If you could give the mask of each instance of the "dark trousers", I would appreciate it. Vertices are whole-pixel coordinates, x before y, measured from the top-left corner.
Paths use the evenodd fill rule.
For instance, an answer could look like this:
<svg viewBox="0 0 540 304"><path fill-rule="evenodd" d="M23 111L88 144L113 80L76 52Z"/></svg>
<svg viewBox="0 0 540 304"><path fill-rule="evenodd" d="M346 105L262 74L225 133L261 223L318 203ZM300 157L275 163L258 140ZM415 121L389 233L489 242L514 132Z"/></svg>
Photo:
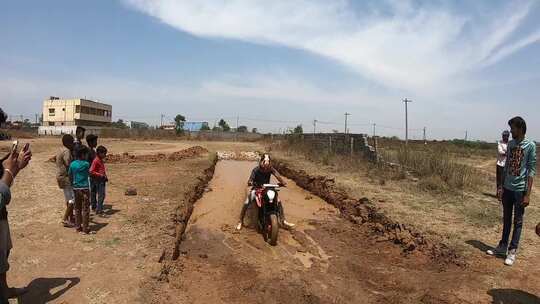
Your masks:
<svg viewBox="0 0 540 304"><path fill-rule="evenodd" d="M97 206L97 199L98 191L97 186L98 182L91 178L90 179L90 205L92 210L96 210Z"/></svg>
<svg viewBox="0 0 540 304"><path fill-rule="evenodd" d="M496 168L496 181L497 189L498 189L502 186L502 182L503 176L504 167L497 165Z"/></svg>
<svg viewBox="0 0 540 304"><path fill-rule="evenodd" d="M523 200L524 192L517 192L504 189L502 201L503 205L503 228L502 237L500 243L501 246L506 247L510 250L518 248L522 229L524 213L525 209L522 204ZM513 232L511 241L508 247L508 243L512 227L513 223Z"/></svg>
<svg viewBox="0 0 540 304"><path fill-rule="evenodd" d="M89 217L90 213L89 194L89 190L76 189L74 190L75 198L75 221L76 227L78 231L89 232Z"/></svg>

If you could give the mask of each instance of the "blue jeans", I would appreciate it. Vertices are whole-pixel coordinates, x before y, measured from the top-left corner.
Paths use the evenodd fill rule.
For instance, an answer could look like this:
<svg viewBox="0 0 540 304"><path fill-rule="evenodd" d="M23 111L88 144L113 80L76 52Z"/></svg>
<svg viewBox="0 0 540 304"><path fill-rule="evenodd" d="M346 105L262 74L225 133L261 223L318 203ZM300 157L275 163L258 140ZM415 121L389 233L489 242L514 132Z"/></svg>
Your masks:
<svg viewBox="0 0 540 304"><path fill-rule="evenodd" d="M508 247L509 250L518 249L522 228L525 208L522 204L525 192L517 192L504 189L502 201L503 205L503 230L500 245L504 247ZM509 236L513 225L513 233L509 248L508 246Z"/></svg>
<svg viewBox="0 0 540 304"><path fill-rule="evenodd" d="M104 181L92 181L91 186L91 201L92 209L96 209L96 212L100 212L103 211L103 206L105 198L106 192L106 182Z"/></svg>

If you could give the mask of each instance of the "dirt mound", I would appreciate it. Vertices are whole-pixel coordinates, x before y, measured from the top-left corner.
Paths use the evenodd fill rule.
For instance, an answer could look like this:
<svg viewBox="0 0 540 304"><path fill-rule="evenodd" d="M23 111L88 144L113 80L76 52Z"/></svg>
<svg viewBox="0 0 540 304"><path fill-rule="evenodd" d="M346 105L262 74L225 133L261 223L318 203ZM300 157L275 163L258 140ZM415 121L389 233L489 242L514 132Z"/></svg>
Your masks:
<svg viewBox="0 0 540 304"><path fill-rule="evenodd" d="M357 224L368 225L376 236L381 240L391 241L401 246L406 253L418 250L427 254L436 262L442 264L446 264L450 263L464 267L465 263L455 250L442 243L430 240L412 227L397 222L389 218L381 212L372 204L368 198L362 198L358 199L349 197L346 191L342 190L335 184L335 180L322 176L312 176L302 170L296 170L292 169L284 162L279 160L275 160L274 165L279 172L288 178L292 179L300 186L305 189L322 198L327 202L338 208L343 216L352 222Z"/></svg>
<svg viewBox="0 0 540 304"><path fill-rule="evenodd" d="M199 146L195 146L184 150L179 151L169 154L162 153L145 155L133 155L128 153L118 154L111 154L107 156L107 163L122 163L145 162L172 161L178 161L187 158L196 157L209 152L204 148Z"/></svg>
<svg viewBox="0 0 540 304"><path fill-rule="evenodd" d="M123 163L146 162L173 161L178 161L183 159L195 157L200 156L209 152L208 150L200 146L196 146L186 149L182 150L169 154L162 153L143 155L135 155L127 153L119 154L111 154L107 155L106 163ZM56 155L47 160L47 162L56 162Z"/></svg>

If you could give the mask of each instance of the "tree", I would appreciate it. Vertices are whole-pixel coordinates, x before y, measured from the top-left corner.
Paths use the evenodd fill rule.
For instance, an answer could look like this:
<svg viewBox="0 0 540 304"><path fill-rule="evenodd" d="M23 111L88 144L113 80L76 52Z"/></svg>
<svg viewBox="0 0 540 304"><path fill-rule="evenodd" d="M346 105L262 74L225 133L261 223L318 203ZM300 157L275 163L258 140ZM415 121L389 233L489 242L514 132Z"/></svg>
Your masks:
<svg viewBox="0 0 540 304"><path fill-rule="evenodd" d="M222 131L221 127L218 126L214 126L212 129L213 132L221 132Z"/></svg>
<svg viewBox="0 0 540 304"><path fill-rule="evenodd" d="M204 122L202 125L200 130L203 131L210 131L210 128L207 122Z"/></svg>
<svg viewBox="0 0 540 304"><path fill-rule="evenodd" d="M247 126L240 126L237 128L237 132L246 133L248 132L248 130Z"/></svg>
<svg viewBox="0 0 540 304"><path fill-rule="evenodd" d="M6 121L8 117L6 113L1 109L3 108L0 108L0 125L4 124Z"/></svg>
<svg viewBox="0 0 540 304"><path fill-rule="evenodd" d="M221 129L225 132L229 132L231 128L230 127L227 122L223 119L221 119L218 124Z"/></svg>
<svg viewBox="0 0 540 304"><path fill-rule="evenodd" d="M124 121L122 120L124 119L118 119L118 121L117 122L113 122L111 123L111 127L121 129L127 129L128 127Z"/></svg>
<svg viewBox="0 0 540 304"><path fill-rule="evenodd" d="M257 128L253 128L252 131L252 133L258 133L258 129Z"/></svg>
<svg viewBox="0 0 540 304"><path fill-rule="evenodd" d="M29 119L24 119L23 124L22 122L22 127L28 129L32 127L32 124Z"/></svg>
<svg viewBox="0 0 540 304"><path fill-rule="evenodd" d="M174 118L175 124L175 129L177 134L182 134L184 131L184 124L186 120L184 116L179 114Z"/></svg>
<svg viewBox="0 0 540 304"><path fill-rule="evenodd" d="M293 133L294 134L303 134L303 129L302 125L298 125L294 128Z"/></svg>

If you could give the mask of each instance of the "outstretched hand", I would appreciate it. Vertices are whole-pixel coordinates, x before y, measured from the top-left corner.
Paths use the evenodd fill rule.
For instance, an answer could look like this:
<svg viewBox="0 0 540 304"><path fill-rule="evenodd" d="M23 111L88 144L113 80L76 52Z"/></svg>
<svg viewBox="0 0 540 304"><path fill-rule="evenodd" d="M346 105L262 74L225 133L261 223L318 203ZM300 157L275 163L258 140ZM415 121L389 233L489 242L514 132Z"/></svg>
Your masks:
<svg viewBox="0 0 540 304"><path fill-rule="evenodd" d="M29 144L26 144L21 153L19 153L17 160L17 162L19 170L21 170L25 168L28 164L30 161L32 157L32 153L29 147Z"/></svg>
<svg viewBox="0 0 540 304"><path fill-rule="evenodd" d="M32 154L27 144L21 152L13 151L4 156L1 160L2 166L6 169L15 177L19 171L25 168L31 160Z"/></svg>

